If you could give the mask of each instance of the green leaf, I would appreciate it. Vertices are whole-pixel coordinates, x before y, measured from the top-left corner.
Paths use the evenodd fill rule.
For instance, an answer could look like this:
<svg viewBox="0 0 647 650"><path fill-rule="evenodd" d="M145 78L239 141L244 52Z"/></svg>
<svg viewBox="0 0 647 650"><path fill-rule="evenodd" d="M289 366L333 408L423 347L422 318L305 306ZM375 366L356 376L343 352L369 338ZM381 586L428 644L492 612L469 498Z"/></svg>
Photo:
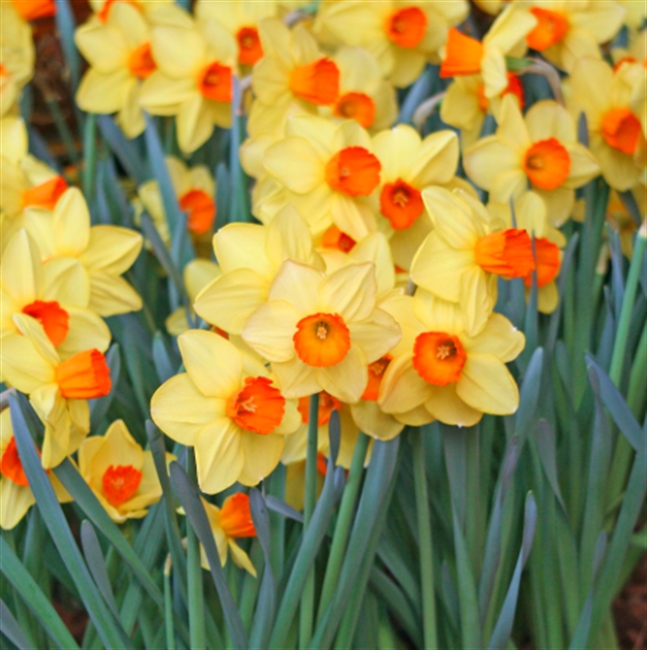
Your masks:
<svg viewBox="0 0 647 650"><path fill-rule="evenodd" d="M186 513L187 517L203 547L209 563L211 573L223 610L226 622L234 647L238 650L244 650L249 647L246 634L238 610L227 585L213 535L197 489L191 482L185 471L176 461L170 464L171 481Z"/></svg>
<svg viewBox="0 0 647 650"><path fill-rule="evenodd" d="M107 115L99 115L97 121L100 131L115 155L126 172L127 176L135 181L136 185L141 185L150 178L148 167L139 153L138 149L133 141L129 141L124 135L120 128L116 125L112 117Z"/></svg>
<svg viewBox="0 0 647 650"><path fill-rule="evenodd" d="M70 72L70 78L72 85L72 90L75 91L79 84L80 78L80 68L81 64L79 55L74 42L74 35L76 27L75 19L68 0L56 0L56 20L57 28L65 58L65 60Z"/></svg>
<svg viewBox="0 0 647 650"><path fill-rule="evenodd" d="M106 361L110 371L111 387L109 394L103 397L96 399L90 401L90 431L96 431L104 417L106 416L114 398L118 383L121 369L121 362L119 345L115 343L111 346L106 355Z"/></svg>
<svg viewBox="0 0 647 650"><path fill-rule="evenodd" d="M168 342L166 337L162 332L157 331L154 336L153 341L152 354L155 367L160 382L163 383L175 375L181 363L181 359L178 359Z"/></svg>
<svg viewBox="0 0 647 650"><path fill-rule="evenodd" d="M53 489L49 478L41 466L41 462L29 431L25 415L31 408L23 395L11 395L10 402L12 424L20 458L38 507L47 526L54 543L77 588L90 617L102 640L107 647L133 648L131 641L108 609L95 585L68 526Z"/></svg>
<svg viewBox="0 0 647 650"><path fill-rule="evenodd" d="M514 431L519 437L520 448L522 448L529 433L532 430L541 392L542 384L542 377L544 354L542 347L538 347L534 352L531 358L523 378L520 389L520 402L519 407L515 416L515 424Z"/></svg>
<svg viewBox="0 0 647 650"><path fill-rule="evenodd" d="M6 605L4 601L0 599L0 631L18 648L29 648L33 647L33 642L28 641L21 629L19 624L14 617L11 611Z"/></svg>
<svg viewBox="0 0 647 650"><path fill-rule="evenodd" d="M557 472L557 467L555 437L552 427L547 420L540 419L537 424L537 429L536 438L538 454L547 479L558 501L566 513L566 508L561 493Z"/></svg>

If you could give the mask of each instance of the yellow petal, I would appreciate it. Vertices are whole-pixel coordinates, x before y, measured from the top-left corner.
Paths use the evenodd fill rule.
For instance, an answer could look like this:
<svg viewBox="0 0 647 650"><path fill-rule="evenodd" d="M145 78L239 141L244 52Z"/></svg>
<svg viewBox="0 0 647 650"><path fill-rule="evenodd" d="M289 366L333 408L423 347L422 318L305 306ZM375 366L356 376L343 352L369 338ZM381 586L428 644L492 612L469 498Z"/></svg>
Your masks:
<svg viewBox="0 0 647 650"><path fill-rule="evenodd" d="M352 344L361 348L365 355L368 363L372 363L388 353L397 345L402 336L400 327L393 317L382 309L374 309L369 318L358 322L349 323Z"/></svg>
<svg viewBox="0 0 647 650"><path fill-rule="evenodd" d="M460 306L464 321L465 330L471 336L475 335L483 329L496 303L497 295L497 281L496 276L492 276L488 279L487 274L479 267L474 265L461 276L460 301Z"/></svg>
<svg viewBox="0 0 647 650"><path fill-rule="evenodd" d="M571 164L569 176L563 183L563 187L569 189L576 189L582 186L595 177L600 173L600 166L588 149L582 145L577 143L565 145L570 158Z"/></svg>
<svg viewBox="0 0 647 650"><path fill-rule="evenodd" d="M151 44L153 57L159 69L166 75L179 79L191 77L197 72L197 68L202 62L206 65L205 54L205 44L198 31L173 26L159 25L152 30Z"/></svg>
<svg viewBox="0 0 647 650"><path fill-rule="evenodd" d="M274 300L261 306L249 317L242 331L242 339L258 353L270 361L275 362L287 362L295 356L293 337L296 331L296 324L301 316L289 302Z"/></svg>
<svg viewBox="0 0 647 650"><path fill-rule="evenodd" d="M469 355L463 368L461 378L456 385L457 395L471 407L481 412L500 415L507 415L515 412L519 404L519 393L517 385L502 361L493 356L487 355Z"/></svg>
<svg viewBox="0 0 647 650"><path fill-rule="evenodd" d="M413 169L413 182L415 186L421 188L433 184L450 182L456 172L459 156L459 145L457 136L453 131L443 130L427 136L423 141Z"/></svg>
<svg viewBox="0 0 647 650"><path fill-rule="evenodd" d="M89 69L85 74L77 90L76 98L79 108L89 113L110 114L118 111L123 107L125 96L133 80L127 69L121 69L106 73L102 73L94 69Z"/></svg>
<svg viewBox="0 0 647 650"><path fill-rule="evenodd" d="M357 404L350 405L353 418L360 430L365 433L380 440L387 441L397 437L405 425L397 421L394 417L382 412L376 402L360 400Z"/></svg>
<svg viewBox="0 0 647 650"><path fill-rule="evenodd" d="M103 320L95 313L90 310L66 307L69 317L69 330L64 340L57 348L58 355L64 360L77 353L90 349L97 349L102 352L106 351L112 337L109 329Z"/></svg>
<svg viewBox="0 0 647 650"><path fill-rule="evenodd" d="M275 269L287 259L309 263L313 260L312 238L306 222L292 205L285 205L275 216L267 228L266 251L267 256Z"/></svg>
<svg viewBox="0 0 647 650"><path fill-rule="evenodd" d="M491 314L484 329L475 337L461 339L468 354L493 355L504 362L509 362L516 358L525 347L525 337L508 319L499 314Z"/></svg>
<svg viewBox="0 0 647 650"><path fill-rule="evenodd" d="M35 242L29 235L26 230L19 230L10 240L2 256L0 267L0 282L3 289L21 308L41 296L43 289L43 280L40 253Z"/></svg>
<svg viewBox="0 0 647 650"><path fill-rule="evenodd" d="M483 414L479 411L474 409L464 402L457 394L456 385L450 385L446 386L435 386L430 397L425 403L425 407L430 414L436 419L446 424L462 426L472 426L481 420Z"/></svg>
<svg viewBox="0 0 647 650"><path fill-rule="evenodd" d="M284 437L280 435L261 435L246 431L242 431L241 444L244 457L244 463L237 481L244 485L254 486L269 475L279 464L284 445Z"/></svg>
<svg viewBox="0 0 647 650"><path fill-rule="evenodd" d="M316 369L317 380L322 389L346 403L354 403L358 401L365 390L368 380L368 360L360 347L352 345L343 360L335 365Z"/></svg>
<svg viewBox="0 0 647 650"><path fill-rule="evenodd" d="M256 578L258 574L249 557L236 543L232 538L227 540L229 550L231 553L233 562L239 567L245 570Z"/></svg>
<svg viewBox="0 0 647 650"><path fill-rule="evenodd" d="M70 188L62 194L57 203L53 215L53 226L57 255L74 257L83 253L88 246L90 234L90 216L87 204L79 188Z"/></svg>
<svg viewBox="0 0 647 650"><path fill-rule="evenodd" d="M323 309L330 309L340 314L347 324L353 321L358 321L368 318L374 308L377 291L377 287L373 263L368 262L361 264L350 264L332 273L323 282L319 291Z"/></svg>
<svg viewBox="0 0 647 650"><path fill-rule="evenodd" d="M141 250L143 242L142 236L137 232L131 229L114 226L98 225L90 228L89 242L86 249L79 257L80 261L90 270L102 271L112 275L120 275L130 268L135 261Z"/></svg>
<svg viewBox="0 0 647 650"><path fill-rule="evenodd" d="M471 212L468 205L455 194L443 188L431 187L422 192L423 201L438 232L448 245L457 249L472 250L477 238L483 234L482 229L478 225L478 221Z"/></svg>
<svg viewBox="0 0 647 650"><path fill-rule="evenodd" d="M143 82L140 92L140 103L143 108L155 115L175 115L179 112L181 104L196 93L195 81L192 77L175 79L159 72L155 72Z"/></svg>
<svg viewBox="0 0 647 650"><path fill-rule="evenodd" d="M270 280L274 277L275 267L267 259L266 250L267 228L261 225L253 224L232 223L227 225L216 233L213 240L216 257L224 274L237 269L246 268Z"/></svg>
<svg viewBox="0 0 647 650"><path fill-rule="evenodd" d="M321 302L325 303L323 291L324 274L312 267L288 258L281 266L271 286L268 297L269 301L282 301L290 304L301 317L320 311Z"/></svg>
<svg viewBox="0 0 647 650"><path fill-rule="evenodd" d="M379 406L387 413L404 413L418 407L427 401L434 387L423 380L412 365L412 355L410 353L394 358L386 369L380 388L380 393L378 401Z"/></svg>
<svg viewBox="0 0 647 650"><path fill-rule="evenodd" d="M328 207L328 211L333 223L342 231L357 241L361 240L367 236L368 234L377 230L375 215L376 210L369 205L366 201L359 198L355 198L339 193L331 193Z"/></svg>
<svg viewBox="0 0 647 650"><path fill-rule="evenodd" d="M90 275L90 287L91 293L89 307L100 315L105 317L117 314L138 311L142 306L142 302L138 293L122 277L116 277L100 271L93 271Z"/></svg>
<svg viewBox="0 0 647 650"><path fill-rule="evenodd" d="M378 157L382 165L382 178L384 182L392 182L400 178L407 181L411 181L413 175L411 171L412 163L412 155L416 155L421 146L421 138L413 128L407 125L400 124L391 129L380 132L373 139L374 154Z"/></svg>
<svg viewBox="0 0 647 650"><path fill-rule="evenodd" d="M237 481L244 466L244 454L241 443L241 430L234 422L227 417L221 417L203 428L195 438L195 453L198 482L202 490L208 494L214 494L228 488Z"/></svg>
<svg viewBox="0 0 647 650"><path fill-rule="evenodd" d="M304 363L295 356L287 362L278 362L272 363L272 369L277 377L279 386L284 397L289 399L308 396L320 391L321 387L317 379L315 368Z"/></svg>
<svg viewBox="0 0 647 650"><path fill-rule="evenodd" d="M177 131L179 148L185 153L192 153L208 140L214 128L214 120L209 104L217 104L206 99L201 94L195 93L182 102L177 117Z"/></svg>
<svg viewBox="0 0 647 650"><path fill-rule="evenodd" d="M87 307L90 300L90 282L88 274L81 263L73 258L54 258L43 264L43 281L44 285L43 296L45 300L56 300L62 305L72 305L80 307Z"/></svg>
<svg viewBox="0 0 647 650"><path fill-rule="evenodd" d="M13 529L22 519L31 506L35 503L35 498L29 486L22 486L18 485L12 481L5 475L0 478L0 528L7 530Z"/></svg>
<svg viewBox="0 0 647 650"><path fill-rule="evenodd" d="M286 138L269 147L265 152L264 165L267 171L275 177L290 190L300 194L308 193L324 182L324 163L319 158L310 142L300 137L286 137Z"/></svg>

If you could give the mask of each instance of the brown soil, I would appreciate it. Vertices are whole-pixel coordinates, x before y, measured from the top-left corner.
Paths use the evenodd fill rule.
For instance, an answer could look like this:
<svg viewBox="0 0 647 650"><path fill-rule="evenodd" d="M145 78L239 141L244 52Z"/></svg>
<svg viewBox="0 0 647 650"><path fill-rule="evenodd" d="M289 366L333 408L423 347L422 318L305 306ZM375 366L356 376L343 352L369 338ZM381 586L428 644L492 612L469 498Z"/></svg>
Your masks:
<svg viewBox="0 0 647 650"><path fill-rule="evenodd" d="M635 570L629 582L614 603L614 612L621 650L647 650L647 554L645 554Z"/></svg>

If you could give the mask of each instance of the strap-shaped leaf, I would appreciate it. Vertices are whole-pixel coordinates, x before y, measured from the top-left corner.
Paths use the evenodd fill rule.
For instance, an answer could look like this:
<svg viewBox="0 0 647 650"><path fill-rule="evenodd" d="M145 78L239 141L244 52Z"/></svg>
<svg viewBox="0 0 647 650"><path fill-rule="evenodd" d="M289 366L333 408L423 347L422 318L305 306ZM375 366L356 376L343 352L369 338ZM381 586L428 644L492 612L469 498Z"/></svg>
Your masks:
<svg viewBox="0 0 647 650"><path fill-rule="evenodd" d="M33 647L33 642L28 641L19 624L13 615L11 611L6 605L4 601L0 598L0 631L15 645L19 648L29 648Z"/></svg>
<svg viewBox="0 0 647 650"><path fill-rule="evenodd" d="M135 180L138 185L142 184L150 178L147 165L139 153L139 151L135 144L127 139L120 128L115 123L113 117L106 115L99 115L97 121L100 130L104 138L117 158L129 177Z"/></svg>
<svg viewBox="0 0 647 650"><path fill-rule="evenodd" d="M231 637L233 645L237 650L244 650L249 647L242 621L226 582L211 529L197 489L191 482L185 471L177 462L172 462L170 468L171 482L186 513L187 517L203 547L209 563L211 573L223 610L227 627Z"/></svg>
<svg viewBox="0 0 647 650"><path fill-rule="evenodd" d="M537 449L542 466L551 487L564 512L566 512L566 508L562 496L558 478L555 438L552 426L547 420L541 419L537 425L537 431L536 435Z"/></svg>
<svg viewBox="0 0 647 650"><path fill-rule="evenodd" d="M96 584L106 603L116 618L119 618L117 607L112 590L106 568L105 560L95 531L91 523L87 520L83 520L80 529L82 547L88 566Z"/></svg>
<svg viewBox="0 0 647 650"><path fill-rule="evenodd" d="M110 371L111 387L109 394L103 397L96 399L90 401L90 409L91 417L90 421L91 431L96 431L103 418L106 416L114 398L118 383L121 369L120 348L116 343L111 346L106 355L106 361Z"/></svg>
<svg viewBox="0 0 647 650"><path fill-rule="evenodd" d="M24 414L31 409L24 395L19 394L10 396L11 419L20 458L38 507L55 545L77 588L94 626L106 647L115 647L132 648L132 643L104 602L93 580L74 539L53 489L49 478L43 469Z"/></svg>

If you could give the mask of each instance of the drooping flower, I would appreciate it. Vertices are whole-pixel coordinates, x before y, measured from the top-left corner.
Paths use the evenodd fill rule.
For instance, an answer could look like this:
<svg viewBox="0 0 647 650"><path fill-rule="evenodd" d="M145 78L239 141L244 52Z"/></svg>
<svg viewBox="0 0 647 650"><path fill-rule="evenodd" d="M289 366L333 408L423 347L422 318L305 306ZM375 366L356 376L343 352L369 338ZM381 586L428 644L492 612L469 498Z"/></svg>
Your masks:
<svg viewBox="0 0 647 650"><path fill-rule="evenodd" d="M103 354L95 349L82 351L62 361L39 322L27 314L17 313L13 317L19 333L6 335L2 340L0 355L4 381L30 396L30 402L45 425L44 441L42 447L42 464L45 469L57 466L69 455L75 452L90 429L89 409L87 400L107 395L111 388L110 372Z"/></svg>
<svg viewBox="0 0 647 650"><path fill-rule="evenodd" d="M135 441L122 420L114 421L103 436L93 436L85 439L78 450L79 471L113 521L120 524L131 518L142 518L148 513L148 507L160 500L162 491L151 451L144 451L139 444ZM173 459L172 454L167 454L167 463Z"/></svg>
<svg viewBox="0 0 647 650"><path fill-rule="evenodd" d="M90 296L83 266L76 260L68 258L58 265L42 266L41 254L33 240L25 230L20 230L11 239L0 260L0 337L19 331L13 318L14 314L26 314L39 321L46 335L63 360L84 350L95 348L102 352L107 349L111 338L110 331L101 318L87 307Z"/></svg>
<svg viewBox="0 0 647 650"><path fill-rule="evenodd" d="M535 269L530 236L526 231L518 228L507 228L505 222L492 219L482 204L465 193L457 192L453 193L441 188L429 188L423 192L423 198L435 227L422 244L412 263L411 276L416 284L440 299L456 304L462 312L465 331L472 337L483 329L496 302L497 290L497 276L505 278L524 278Z"/></svg>
<svg viewBox="0 0 647 650"><path fill-rule="evenodd" d="M244 569L256 578L256 570L248 556L236 543L236 539L256 537L256 530L252 518L248 495L238 492L226 498L221 509L202 498L202 503L205 509L210 526L213 533L221 564L224 568L229 553L231 553L232 559L237 566ZM210 566L204 550L201 545L201 564L204 569L209 570Z"/></svg>
<svg viewBox="0 0 647 650"><path fill-rule="evenodd" d="M437 59L439 51L445 43L448 29L460 23L466 18L469 8L467 3L462 0L435 3L400 0L388 0L377 3L370 3L354 0L343 2L324 0L321 4L315 23L315 33L336 45L362 46L377 58L385 76L396 87L407 87L419 76L428 60Z"/></svg>
<svg viewBox="0 0 647 650"><path fill-rule="evenodd" d="M380 358L391 349L400 336L400 331L393 319L376 305L377 290L372 263L348 265L328 275L311 267L287 259L270 287L268 302L260 307L249 317L242 331L243 340L270 362L284 394L289 397L302 397L324 390L338 399L351 403L359 401L368 381L367 365Z"/></svg>
<svg viewBox="0 0 647 650"><path fill-rule="evenodd" d="M162 385L153 396L151 403L151 415L156 424L170 437L178 442L195 448L198 482L203 491L210 494L222 491L237 481L247 485L254 485L271 473L278 463L283 449L283 434L291 433L299 426L300 418L294 401L287 400L262 362L243 352L216 333L191 329L179 336L178 341L186 372L173 377Z"/></svg>
<svg viewBox="0 0 647 650"><path fill-rule="evenodd" d="M571 110L579 115L580 111L585 112L589 133L589 147L599 162L603 177L610 186L619 191L634 189L643 176L645 168L645 134L641 121L642 116L634 112L632 102L635 90L628 81L621 66L615 73L607 63L601 60L583 59L574 66L570 79L571 89ZM644 90L645 79L643 71L642 85Z"/></svg>
<svg viewBox="0 0 647 650"><path fill-rule="evenodd" d="M214 253L219 262L221 274L201 292L195 300L194 309L206 321L231 334L240 334L246 321L252 313L266 301L272 282L285 259L290 259L323 268L323 262L314 250L310 233L304 221L293 207L288 205L278 212L268 226L249 224L228 224L213 237Z"/></svg>
<svg viewBox="0 0 647 650"><path fill-rule="evenodd" d="M179 11L174 22L166 21L153 27L151 40L153 58L159 68L144 81L141 89L140 102L143 108L155 115L176 116L178 144L184 153L191 153L207 141L215 125L225 128L230 128L232 116L233 77L236 73L237 46L233 37L225 27L213 20L195 23L188 15Z"/></svg>
<svg viewBox="0 0 647 650"><path fill-rule="evenodd" d="M577 131L574 121L567 110L553 101L544 101L534 104L524 118L515 100L507 95L502 101L499 125L495 134L482 139L464 152L464 165L468 176L480 187L490 192L491 200L508 204L511 197L518 198L526 189L531 189L541 196L546 203L551 224L557 226L565 222L571 214L575 200L575 190L599 174L599 166L587 148L577 142Z"/></svg>
<svg viewBox="0 0 647 650"><path fill-rule="evenodd" d="M456 29L450 29L440 72L441 78L481 74L484 85L483 94L485 99L490 100L504 93L509 84L505 56L523 56L526 49L525 37L537 23L535 17L515 4L507 7L495 20L482 42L463 34Z"/></svg>
<svg viewBox="0 0 647 650"><path fill-rule="evenodd" d="M418 290L413 298L406 296L396 296L385 302L384 306L402 326L403 338L392 352L393 360L389 363L380 386L378 405L403 423L418 426L435 419L450 425L471 426L479 422L484 413L504 415L514 413L519 403L518 388L505 363L514 359L524 347L525 337L505 318L498 314L491 314L484 327L476 336L469 336L464 328L462 316L456 305L434 297L424 290Z"/></svg>
<svg viewBox="0 0 647 650"><path fill-rule="evenodd" d="M286 128L286 137L269 147L265 152L263 163L267 171L284 189L283 203L291 203L307 221L313 234L320 234L333 224L357 241L377 229L374 213L377 201L377 192L380 182L381 163L374 154L370 136L357 122L348 120L336 125L325 119L316 117L300 117L291 119Z"/></svg>
<svg viewBox="0 0 647 650"><path fill-rule="evenodd" d="M75 43L90 65L79 85L76 100L81 109L90 113L105 114L118 113L116 120L128 138L134 138L143 132L145 123L140 104L141 83L158 68L152 56L150 26L143 14L133 4L118 1L111 8L104 21L89 21L75 32Z"/></svg>
<svg viewBox="0 0 647 650"><path fill-rule="evenodd" d="M0 413L0 528L7 530L13 529L23 518L31 506L35 503L35 499L19 456L16 442L14 436L9 407ZM64 488L53 473L49 472L48 475L59 502L64 503L72 501L72 498Z"/></svg>
<svg viewBox="0 0 647 650"><path fill-rule="evenodd" d="M60 197L52 213L47 209L32 208L26 211L24 219L25 228L36 242L41 252L46 274L69 263L70 258L78 260L83 267L90 294L89 308L103 317L141 309L141 299L134 289L121 276L134 262L142 248L142 237L136 231L121 227L105 225L90 226L90 216L85 199L77 188L70 188Z"/></svg>

